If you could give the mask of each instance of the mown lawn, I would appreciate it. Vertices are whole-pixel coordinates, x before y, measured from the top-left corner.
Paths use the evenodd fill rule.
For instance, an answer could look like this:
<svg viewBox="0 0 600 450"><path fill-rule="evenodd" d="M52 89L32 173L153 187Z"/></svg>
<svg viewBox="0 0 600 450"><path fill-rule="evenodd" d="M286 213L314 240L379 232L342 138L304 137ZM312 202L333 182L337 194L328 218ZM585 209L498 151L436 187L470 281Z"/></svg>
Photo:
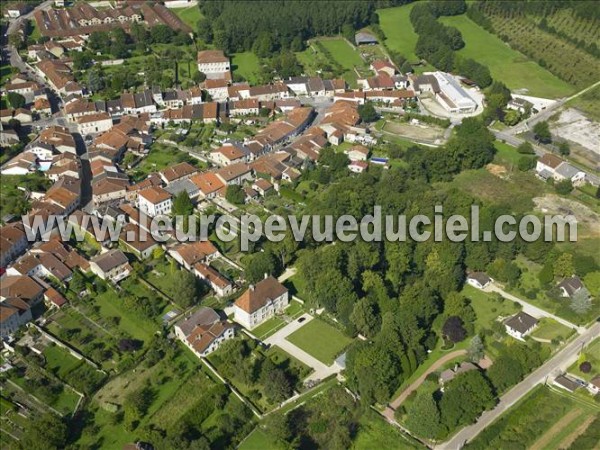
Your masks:
<svg viewBox="0 0 600 450"><path fill-rule="evenodd" d="M518 312L519 308L514 302L505 299L501 299L493 294L489 294L473 287L469 285L465 285L462 294L471 301L471 305L476 313L475 331L479 332L483 329L489 329L499 316L506 317L510 316Z"/></svg>
<svg viewBox="0 0 600 450"><path fill-rule="evenodd" d="M559 323L552 319L544 318L540 320L537 328L532 332L532 336L542 339L546 339L550 340L555 339L565 339L573 333L573 330Z"/></svg>
<svg viewBox="0 0 600 450"><path fill-rule="evenodd" d="M288 341L297 346L325 364L331 365L339 354L352 342L352 339L346 336L339 330L319 319L316 318L287 337Z"/></svg>
<svg viewBox="0 0 600 450"><path fill-rule="evenodd" d="M260 59L252 52L245 52L241 53L232 54L232 70L235 74L239 74L251 84L258 84L258 74L260 70Z"/></svg>
<svg viewBox="0 0 600 450"><path fill-rule="evenodd" d="M181 20L183 22L189 26L196 31L198 22L203 16L198 6L194 5L189 7L183 8L175 8L170 10L177 15Z"/></svg>
<svg viewBox="0 0 600 450"><path fill-rule="evenodd" d="M58 378L62 379L79 365L80 361L67 352L67 351L56 345L49 345L43 350L43 355L46 360L46 369L54 373Z"/></svg>
<svg viewBox="0 0 600 450"><path fill-rule="evenodd" d="M238 446L238 450L263 450L267 449L272 450L283 450L285 447L277 441L273 439L267 434L263 430L260 425Z"/></svg>
<svg viewBox="0 0 600 450"><path fill-rule="evenodd" d="M352 70L356 67L361 67L365 65L365 63L360 56L354 47L350 45L342 38L334 38L332 39L320 39L320 43L328 50L336 61L340 63L341 66L348 70Z"/></svg>
<svg viewBox="0 0 600 450"><path fill-rule="evenodd" d="M251 329L251 333L259 339L265 339L274 333L285 325L285 322L281 318L277 317L273 317L252 330Z"/></svg>
<svg viewBox="0 0 600 450"><path fill-rule="evenodd" d="M465 15L445 17L440 18L442 23L458 28L462 35L466 45L458 54L475 60L489 67L492 77L505 83L511 90L526 89L530 95L548 98L564 97L574 92L575 88L544 69L524 55L512 49L498 37L488 32L472 21Z"/></svg>

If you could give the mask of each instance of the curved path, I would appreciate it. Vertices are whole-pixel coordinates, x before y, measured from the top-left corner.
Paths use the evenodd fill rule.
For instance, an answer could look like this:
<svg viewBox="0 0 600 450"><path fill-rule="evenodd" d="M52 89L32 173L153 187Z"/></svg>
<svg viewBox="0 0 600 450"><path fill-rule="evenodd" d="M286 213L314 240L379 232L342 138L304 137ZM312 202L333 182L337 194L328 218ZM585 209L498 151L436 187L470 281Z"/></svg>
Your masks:
<svg viewBox="0 0 600 450"><path fill-rule="evenodd" d="M394 412L406 399L406 398L422 384L430 373L434 372L448 362L456 358L467 354L467 350L463 349L454 351L443 356L436 361L416 380L411 384L395 399L385 409L383 413L387 418L393 421L394 420Z"/></svg>

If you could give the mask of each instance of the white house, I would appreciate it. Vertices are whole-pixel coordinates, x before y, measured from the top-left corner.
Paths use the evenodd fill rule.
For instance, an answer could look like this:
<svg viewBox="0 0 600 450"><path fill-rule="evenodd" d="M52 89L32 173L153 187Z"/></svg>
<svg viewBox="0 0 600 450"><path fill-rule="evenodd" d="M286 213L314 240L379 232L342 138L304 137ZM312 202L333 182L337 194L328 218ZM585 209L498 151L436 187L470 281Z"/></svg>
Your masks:
<svg viewBox="0 0 600 450"><path fill-rule="evenodd" d="M198 71L204 73L208 79L222 78L226 78L230 71L230 61L221 50L207 50L198 52L197 57Z"/></svg>
<svg viewBox="0 0 600 450"><path fill-rule="evenodd" d="M137 207L149 216L154 217L158 215L165 215L170 214L172 206L172 195L163 188L156 186L151 187L143 190L138 194Z"/></svg>
<svg viewBox="0 0 600 450"><path fill-rule="evenodd" d="M29 144L25 149L25 151L34 154L39 161L52 161L53 157L53 146L39 142Z"/></svg>
<svg viewBox="0 0 600 450"><path fill-rule="evenodd" d="M504 322L505 327L508 334L513 337L520 340L524 340L523 338L533 330L538 324L538 320L528 314L523 312L520 312Z"/></svg>
<svg viewBox="0 0 600 450"><path fill-rule="evenodd" d="M570 180L574 185L583 183L586 177L586 173L568 163L557 156L550 153L545 153L536 163L536 173L537 177L545 181L551 178L557 181Z"/></svg>
<svg viewBox="0 0 600 450"><path fill-rule="evenodd" d="M116 283L127 277L131 273L132 269L125 254L120 249L112 249L95 257L90 260L90 270L99 277L104 280L109 280Z"/></svg>
<svg viewBox="0 0 600 450"><path fill-rule="evenodd" d="M250 330L277 314L282 313L289 303L288 290L278 280L271 276L267 276L255 285L251 285L234 303L234 320Z"/></svg>
<svg viewBox="0 0 600 450"><path fill-rule="evenodd" d="M219 316L213 309L205 307L201 307L191 315L180 321L174 327L175 333L178 338L199 357L204 357L218 349L223 342L234 337L234 326L226 321L222 320Z"/></svg>
<svg viewBox="0 0 600 450"><path fill-rule="evenodd" d="M470 272L467 277L467 283L472 286L479 289L483 289L493 282L494 280L486 274L482 272Z"/></svg>
<svg viewBox="0 0 600 450"><path fill-rule="evenodd" d="M593 395L596 395L600 393L600 375L597 375L588 383L587 387L588 391Z"/></svg>
<svg viewBox="0 0 600 450"><path fill-rule="evenodd" d="M90 114L82 116L77 119L77 124L79 133L83 136L90 134L101 133L107 131L111 129L113 125L112 117L108 113L100 112L102 113Z"/></svg>

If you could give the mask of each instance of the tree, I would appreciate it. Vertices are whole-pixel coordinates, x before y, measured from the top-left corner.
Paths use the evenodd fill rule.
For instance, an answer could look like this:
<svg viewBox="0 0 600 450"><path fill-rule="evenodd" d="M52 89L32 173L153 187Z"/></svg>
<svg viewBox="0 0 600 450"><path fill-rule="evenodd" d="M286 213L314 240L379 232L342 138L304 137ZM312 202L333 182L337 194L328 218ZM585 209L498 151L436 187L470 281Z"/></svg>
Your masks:
<svg viewBox="0 0 600 450"><path fill-rule="evenodd" d="M14 92L8 92L7 97L8 102L10 106L14 109L16 109L24 107L26 103L26 101L25 97L18 93Z"/></svg>
<svg viewBox="0 0 600 450"><path fill-rule="evenodd" d="M66 425L57 417L49 412L37 418L31 420L20 443L22 448L33 450L49 450L65 448L68 436L68 431Z"/></svg>
<svg viewBox="0 0 600 450"><path fill-rule="evenodd" d="M364 298L355 304L350 319L360 333L368 337L372 337L376 334L378 325L378 320L373 303L368 298Z"/></svg>
<svg viewBox="0 0 600 450"><path fill-rule="evenodd" d="M562 253L554 260L553 265L554 276L557 278L563 278L573 276L574 273L573 256L571 253Z"/></svg>
<svg viewBox="0 0 600 450"><path fill-rule="evenodd" d="M406 421L409 428L418 435L426 438L433 439L437 437L441 429L440 412L436 403L431 393L425 392L417 396L409 409Z"/></svg>
<svg viewBox="0 0 600 450"><path fill-rule="evenodd" d="M522 142L517 148L517 151L522 154L535 154L534 148L533 148L532 144L527 141Z"/></svg>
<svg viewBox="0 0 600 450"><path fill-rule="evenodd" d="M524 157L519 158L517 165L518 169L523 172L529 171L529 170L533 169L536 165L536 158L528 157L526 156L522 156Z"/></svg>
<svg viewBox="0 0 600 450"><path fill-rule="evenodd" d="M291 426L289 419L289 415L283 414L269 414L265 419L265 427L269 435L270 435L278 441L285 442L289 441L292 437L292 433Z"/></svg>
<svg viewBox="0 0 600 450"><path fill-rule="evenodd" d="M546 121L542 121L535 124L533 130L536 139L543 143L550 143L552 140L552 138L548 122Z"/></svg>
<svg viewBox="0 0 600 450"><path fill-rule="evenodd" d="M154 393L152 389L148 386L144 386L132 392L127 395L123 406L125 415L125 425L130 430L136 428L139 421L145 414L153 401Z"/></svg>
<svg viewBox="0 0 600 450"><path fill-rule="evenodd" d="M443 335L450 340L455 343L459 342L465 339L466 335L466 332L463 326L463 320L456 316L450 316L446 321L443 326L442 331Z"/></svg>
<svg viewBox="0 0 600 450"><path fill-rule="evenodd" d="M592 364L588 361L583 361L579 366L580 371L583 373L590 373L592 369Z"/></svg>
<svg viewBox="0 0 600 450"><path fill-rule="evenodd" d="M374 122L378 120L379 116L374 107L372 102L366 102L366 103L358 107L358 112L360 117L362 121L367 123Z"/></svg>
<svg viewBox="0 0 600 450"><path fill-rule="evenodd" d="M561 195L568 195L573 189L573 185L571 181L572 180L566 179L559 182L554 185L555 187L556 192Z"/></svg>
<svg viewBox="0 0 600 450"><path fill-rule="evenodd" d="M178 194L177 194L173 202L172 213L173 216L183 216L187 217L193 214L194 206L186 190L184 190Z"/></svg>
<svg viewBox="0 0 600 450"><path fill-rule="evenodd" d="M263 375L261 373L261 383L264 387L264 391L267 398L271 403L281 402L290 397L293 391L291 384L284 371L278 368L274 368Z"/></svg>
<svg viewBox="0 0 600 450"><path fill-rule="evenodd" d="M485 356L483 343L479 335L475 335L471 340L469 349L468 350L468 357L472 362L477 363Z"/></svg>
<svg viewBox="0 0 600 450"><path fill-rule="evenodd" d="M559 153L563 156L568 156L570 153L570 146L567 141L561 141L558 146L559 149Z"/></svg>
<svg viewBox="0 0 600 450"><path fill-rule="evenodd" d="M105 86L103 75L100 69L93 68L88 71L87 80L87 84L89 89L94 93L99 92L103 90Z"/></svg>
<svg viewBox="0 0 600 450"><path fill-rule="evenodd" d="M175 275L175 281L173 284L174 292L170 293L179 305L186 308L191 306L196 302L196 298L198 294L198 287L196 277L191 273L185 270L178 270Z"/></svg>
<svg viewBox="0 0 600 450"><path fill-rule="evenodd" d="M246 277L249 282L255 283L263 279L265 274L273 275L277 267L274 255L268 251L263 252L258 252L250 256L246 265Z"/></svg>
<svg viewBox="0 0 600 450"><path fill-rule="evenodd" d="M591 308L592 304L590 295L588 290L584 287L583 287L572 295L570 307L578 314L582 315L588 312Z"/></svg>
<svg viewBox="0 0 600 450"><path fill-rule="evenodd" d="M246 198L245 193L243 189L240 185L231 185L227 187L226 194L226 200L231 203L236 205L240 205L244 204Z"/></svg>
<svg viewBox="0 0 600 450"><path fill-rule="evenodd" d="M252 49L255 54L260 58L265 58L271 55L274 48L273 40L271 32L266 31L262 31L258 36L254 42Z"/></svg>

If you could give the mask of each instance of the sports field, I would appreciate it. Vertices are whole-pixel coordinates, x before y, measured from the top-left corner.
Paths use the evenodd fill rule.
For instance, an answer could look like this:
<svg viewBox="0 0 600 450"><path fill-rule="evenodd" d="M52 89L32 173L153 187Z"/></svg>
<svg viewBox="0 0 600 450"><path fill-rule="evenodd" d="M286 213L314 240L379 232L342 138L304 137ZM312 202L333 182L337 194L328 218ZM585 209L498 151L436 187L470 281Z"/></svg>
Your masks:
<svg viewBox="0 0 600 450"><path fill-rule="evenodd" d="M547 98L557 98L566 96L574 92L575 88L552 74L524 55L512 49L496 36L488 32L472 21L466 15L446 17L439 18L443 23L458 28L462 35L466 45L457 54L471 58L489 67L492 77L505 83L511 90L526 89L530 95Z"/></svg>
<svg viewBox="0 0 600 450"><path fill-rule="evenodd" d="M337 356L350 344L352 340L337 329L323 321L319 319L313 319L313 320L286 338L290 342L313 356L320 361L328 365L332 364Z"/></svg>

